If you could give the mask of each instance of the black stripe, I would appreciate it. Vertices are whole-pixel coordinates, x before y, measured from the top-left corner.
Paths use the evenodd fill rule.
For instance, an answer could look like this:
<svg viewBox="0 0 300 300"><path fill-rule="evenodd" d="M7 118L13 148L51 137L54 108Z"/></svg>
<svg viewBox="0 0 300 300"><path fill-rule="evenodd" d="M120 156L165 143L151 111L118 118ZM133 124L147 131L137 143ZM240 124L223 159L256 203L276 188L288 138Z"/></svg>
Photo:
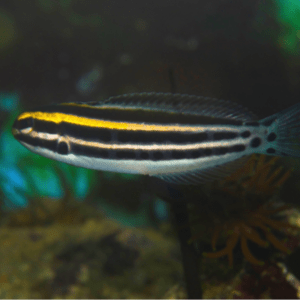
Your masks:
<svg viewBox="0 0 300 300"><path fill-rule="evenodd" d="M160 151L156 150L152 151L118 150L110 150L76 144L71 144L69 149L59 154L67 154L69 150L72 154L86 156L97 158L122 160L123 159L146 160L158 161L180 159L195 159L208 156L223 155L227 153L231 153L244 151L247 148L242 144L234 145L230 147L216 147L194 150L184 150ZM50 141L32 137L28 135L20 134L15 136L17 140L35 147L41 147L57 153L61 150L56 140Z"/></svg>
<svg viewBox="0 0 300 300"><path fill-rule="evenodd" d="M240 145L235 145L231 147L230 151L233 152L241 152L245 150L246 150L246 146L242 144L238 144Z"/></svg>
<svg viewBox="0 0 300 300"><path fill-rule="evenodd" d="M259 122L255 121L250 121L252 122L245 122L244 124L245 126L249 126L258 127L259 126Z"/></svg>
<svg viewBox="0 0 300 300"><path fill-rule="evenodd" d="M206 132L198 133L174 132L141 131L135 131L99 128L90 127L62 122L60 125L53 122L39 120L35 120L34 126L34 130L38 132L49 133L57 133L62 136L69 136L86 141L108 143L124 144L124 143L145 145L156 144L183 144L196 143L213 140L213 141L224 140L228 140L236 138L239 134L232 132L223 131L219 132L211 132L214 134L207 134Z"/></svg>
<svg viewBox="0 0 300 300"><path fill-rule="evenodd" d="M22 130L24 129L31 128L33 127L33 118L29 117L21 120L16 119L13 125L14 130L15 129Z"/></svg>
<svg viewBox="0 0 300 300"><path fill-rule="evenodd" d="M61 132L59 128L58 124L54 123L55 122L46 121L35 119L34 122L33 128L36 132L40 132L52 134L60 134Z"/></svg>
<svg viewBox="0 0 300 300"><path fill-rule="evenodd" d="M62 105L55 105L34 109L32 112L38 111L43 112L55 112L84 117L111 121L143 123L158 124L168 124L193 125L198 124L209 125L207 124L216 125L241 125L244 123L239 120L220 118L207 117L179 112L170 112L151 109L135 109L133 110L117 108L105 109L90 107L85 107L61 104Z"/></svg>
<svg viewBox="0 0 300 300"><path fill-rule="evenodd" d="M217 155L223 155L229 152L229 147L217 147L219 148L215 148L214 154Z"/></svg>
<svg viewBox="0 0 300 300"><path fill-rule="evenodd" d="M16 137L15 138L21 142L23 142L30 145L30 146L39 147L45 148L54 152L57 152L57 142L56 140L52 141L49 141L37 138L32 137L28 135L18 134L14 136Z"/></svg>
<svg viewBox="0 0 300 300"><path fill-rule="evenodd" d="M115 152L115 159L137 159L136 153L132 151L126 150L118 151L120 150L116 151Z"/></svg>
<svg viewBox="0 0 300 300"><path fill-rule="evenodd" d="M138 131L128 131L116 130L117 135L117 139L120 144L128 143L133 144L185 144L201 142L207 141L208 137L207 133L194 133L176 132L172 132Z"/></svg>
<svg viewBox="0 0 300 300"><path fill-rule="evenodd" d="M71 145L71 150L73 154L78 155L87 156L97 158L109 159L122 160L131 159L139 161L163 161L181 159L197 159L203 157L217 156L221 156L227 153L235 153L243 151L247 148L242 144L238 144L230 147L218 147L201 149L193 150L183 150L161 151L156 150L152 151L145 151L141 150L137 151L133 150L111 150L96 148L88 146L78 145Z"/></svg>
<svg viewBox="0 0 300 300"><path fill-rule="evenodd" d="M86 141L97 142L108 143L115 142L113 139L114 134L113 134L115 130L109 129L105 129L92 127L88 127L81 125L77 125L64 122L62 122L59 126L59 133L62 135L67 136Z"/></svg>
<svg viewBox="0 0 300 300"><path fill-rule="evenodd" d="M53 122L40 120L35 120L33 129L37 132L53 134L57 133L61 136L68 136L88 141L106 142L112 142L112 129L104 129L72 124L64 122L57 124Z"/></svg>
<svg viewBox="0 0 300 300"><path fill-rule="evenodd" d="M219 131L221 132L215 132L213 135L213 139L216 140L228 140L236 138L238 135L237 133L233 132L223 131Z"/></svg>
<svg viewBox="0 0 300 300"><path fill-rule="evenodd" d="M79 145L75 144L71 144L71 150L73 154L78 155L87 156L96 158L100 158L107 159L112 158L112 155L114 155L113 151L109 151L109 150L92 147Z"/></svg>

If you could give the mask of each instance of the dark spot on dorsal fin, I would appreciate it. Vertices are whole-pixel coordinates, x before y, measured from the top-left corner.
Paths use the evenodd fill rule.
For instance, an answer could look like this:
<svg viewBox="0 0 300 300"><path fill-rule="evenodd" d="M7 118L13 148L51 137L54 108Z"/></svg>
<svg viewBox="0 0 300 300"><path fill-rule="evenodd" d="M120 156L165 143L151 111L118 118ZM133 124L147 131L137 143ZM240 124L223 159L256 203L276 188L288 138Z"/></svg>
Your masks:
<svg viewBox="0 0 300 300"><path fill-rule="evenodd" d="M251 142L251 147L256 148L259 146L260 146L261 142L261 139L258 137L254 138L253 138Z"/></svg>
<svg viewBox="0 0 300 300"><path fill-rule="evenodd" d="M273 132L269 134L267 138L267 139L269 142L273 142L277 137L277 135Z"/></svg>

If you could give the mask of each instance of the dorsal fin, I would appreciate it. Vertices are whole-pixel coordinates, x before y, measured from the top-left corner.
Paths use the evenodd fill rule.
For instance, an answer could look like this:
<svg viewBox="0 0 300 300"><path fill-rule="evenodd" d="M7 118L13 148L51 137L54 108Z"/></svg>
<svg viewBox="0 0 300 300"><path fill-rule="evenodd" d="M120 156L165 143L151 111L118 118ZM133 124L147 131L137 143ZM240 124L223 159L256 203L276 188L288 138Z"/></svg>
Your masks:
<svg viewBox="0 0 300 300"><path fill-rule="evenodd" d="M159 93L151 92L153 93L138 93L126 94L109 98L105 100L97 102L91 102L83 103L96 107L113 107L138 109L142 109L173 112L187 114L209 117L230 119L244 121L248 121L256 119L256 116L247 109L240 105L232 102L206 97L183 94Z"/></svg>

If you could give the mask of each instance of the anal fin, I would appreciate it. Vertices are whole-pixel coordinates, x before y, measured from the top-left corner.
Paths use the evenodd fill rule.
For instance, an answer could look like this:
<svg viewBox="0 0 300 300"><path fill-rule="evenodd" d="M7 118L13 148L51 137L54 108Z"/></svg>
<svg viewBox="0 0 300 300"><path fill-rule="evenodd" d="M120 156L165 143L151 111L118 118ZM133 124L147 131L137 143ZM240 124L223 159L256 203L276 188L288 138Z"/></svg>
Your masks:
<svg viewBox="0 0 300 300"><path fill-rule="evenodd" d="M215 180L219 180L229 175L237 170L244 165L250 156L247 155L240 158L230 162L224 164L209 168L205 169L198 169L189 171L174 173L161 174L153 175L154 176L172 184L188 184L193 185L204 184Z"/></svg>

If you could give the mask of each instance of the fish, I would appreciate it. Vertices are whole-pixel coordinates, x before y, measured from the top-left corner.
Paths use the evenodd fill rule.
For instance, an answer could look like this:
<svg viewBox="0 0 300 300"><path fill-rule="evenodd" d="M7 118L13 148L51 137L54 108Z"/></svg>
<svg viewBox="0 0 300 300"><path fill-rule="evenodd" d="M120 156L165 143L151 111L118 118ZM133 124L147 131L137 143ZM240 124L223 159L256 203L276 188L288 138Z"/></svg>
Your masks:
<svg viewBox="0 0 300 300"><path fill-rule="evenodd" d="M246 108L233 102L206 97L172 93L144 93L123 94L99 101L62 103L33 109L22 113L16 118L12 128L13 135L22 145L37 154L75 166L104 171L155 176L170 183L181 184L200 184L225 177L244 164L253 153L281 156L300 157L300 103L272 116L260 120Z"/></svg>

